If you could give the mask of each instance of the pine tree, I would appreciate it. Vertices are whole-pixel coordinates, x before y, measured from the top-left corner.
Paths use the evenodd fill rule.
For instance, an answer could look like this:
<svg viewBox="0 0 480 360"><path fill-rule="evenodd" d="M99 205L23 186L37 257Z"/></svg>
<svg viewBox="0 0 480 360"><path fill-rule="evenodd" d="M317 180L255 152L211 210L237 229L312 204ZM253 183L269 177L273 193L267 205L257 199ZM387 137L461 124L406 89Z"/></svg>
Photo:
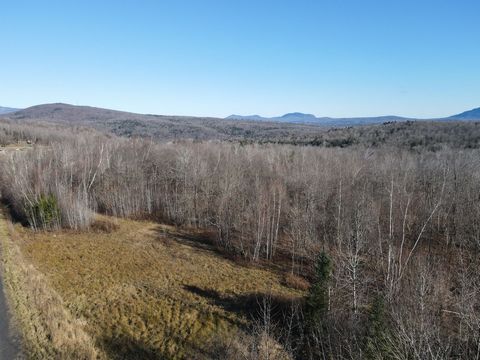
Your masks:
<svg viewBox="0 0 480 360"><path fill-rule="evenodd" d="M391 359L391 348L388 342L389 337L388 332L389 334L385 313L385 307L383 297L378 294L374 299L369 312L368 326L365 341L365 359Z"/></svg>
<svg viewBox="0 0 480 360"><path fill-rule="evenodd" d="M317 257L315 269L315 283L311 286L308 296L307 294L305 313L307 321L310 325L317 326L321 324L328 310L329 300L329 292L328 292L331 270L331 260L325 252L321 252Z"/></svg>

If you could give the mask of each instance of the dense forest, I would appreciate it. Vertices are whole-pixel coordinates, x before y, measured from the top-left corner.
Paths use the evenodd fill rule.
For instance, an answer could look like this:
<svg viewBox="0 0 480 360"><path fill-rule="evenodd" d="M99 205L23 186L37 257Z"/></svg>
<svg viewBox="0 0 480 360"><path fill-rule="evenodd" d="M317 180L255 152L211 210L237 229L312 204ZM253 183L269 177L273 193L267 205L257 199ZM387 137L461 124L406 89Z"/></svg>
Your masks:
<svg viewBox="0 0 480 360"><path fill-rule="evenodd" d="M224 254L239 262L278 268L287 273L290 284L307 291L304 300L292 302L275 298L268 299L268 308L252 314L259 337L266 333L277 341L292 359L480 359L480 153L479 146L480 132L476 123L393 123L375 126L325 131L311 139L297 141L292 137L278 141L228 140L195 141L186 139L164 142L143 138L129 138L85 128L71 128L47 124L32 126L3 122L0 126L0 145L29 141L33 145L23 150L0 153L0 184L2 198L16 220L39 231L67 228L77 231L89 231L96 213L126 218L148 219L186 229L205 229L212 234L210 241ZM239 358L230 349L217 345L218 358Z"/></svg>

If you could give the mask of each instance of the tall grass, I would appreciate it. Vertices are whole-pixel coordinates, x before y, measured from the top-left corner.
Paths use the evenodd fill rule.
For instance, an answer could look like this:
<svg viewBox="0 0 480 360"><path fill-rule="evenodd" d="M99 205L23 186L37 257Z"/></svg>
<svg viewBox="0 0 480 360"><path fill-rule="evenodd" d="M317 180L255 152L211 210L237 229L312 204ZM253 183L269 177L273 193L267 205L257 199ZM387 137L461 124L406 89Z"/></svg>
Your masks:
<svg viewBox="0 0 480 360"><path fill-rule="evenodd" d="M2 255L4 274L4 280L10 302L23 336L22 340L27 356L32 359L76 359L80 360L101 359L105 357L97 350L93 341L85 331L83 322L74 318L66 308L60 296L51 288L43 275L26 261L15 241L15 233L13 227L6 220L2 212L0 212L0 244L2 248Z"/></svg>

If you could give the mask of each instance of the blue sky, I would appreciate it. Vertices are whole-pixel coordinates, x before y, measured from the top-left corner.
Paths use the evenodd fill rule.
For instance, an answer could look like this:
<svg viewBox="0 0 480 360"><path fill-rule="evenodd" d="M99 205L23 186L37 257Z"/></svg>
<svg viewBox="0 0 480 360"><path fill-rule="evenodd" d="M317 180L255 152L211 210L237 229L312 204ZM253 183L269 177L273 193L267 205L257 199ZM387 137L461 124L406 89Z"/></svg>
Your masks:
<svg viewBox="0 0 480 360"><path fill-rule="evenodd" d="M258 114L269 116L298 111L324 116L364 116L394 114L407 116L430 117L449 115L480 106L480 1L476 0L415 0L392 1L388 0L243 1L101 1L44 1L0 0L0 106L25 107L41 103L62 102L103 107L145 113L224 116L231 114Z"/></svg>

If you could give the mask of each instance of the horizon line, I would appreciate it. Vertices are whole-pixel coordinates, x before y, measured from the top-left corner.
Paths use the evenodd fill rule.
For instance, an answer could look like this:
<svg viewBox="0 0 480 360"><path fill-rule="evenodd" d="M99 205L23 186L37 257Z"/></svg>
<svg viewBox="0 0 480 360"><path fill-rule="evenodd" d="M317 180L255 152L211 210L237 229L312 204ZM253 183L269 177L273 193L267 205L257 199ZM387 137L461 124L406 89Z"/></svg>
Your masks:
<svg viewBox="0 0 480 360"><path fill-rule="evenodd" d="M223 117L211 115L198 115L174 114L163 114L151 112L140 112L115 108L99 106L79 104L75 104L63 102L54 102L42 103L25 107L0 106L5 108L16 109L19 111L28 109L33 107L47 105L64 105L78 107L85 107L124 112L142 115L163 116L195 117L203 117L225 119L232 116L245 117L252 117L257 116L266 119L277 119L289 114L312 115L317 119L343 119L366 118L399 117L408 120L428 120L443 119L459 115L465 112L480 109L480 107L476 107L453 114L444 116L430 117L414 117L394 114L380 115L332 116L324 116L326 115L319 116L310 112L305 112L295 111L289 112L279 115L270 116L255 114L244 115L232 113Z"/></svg>

